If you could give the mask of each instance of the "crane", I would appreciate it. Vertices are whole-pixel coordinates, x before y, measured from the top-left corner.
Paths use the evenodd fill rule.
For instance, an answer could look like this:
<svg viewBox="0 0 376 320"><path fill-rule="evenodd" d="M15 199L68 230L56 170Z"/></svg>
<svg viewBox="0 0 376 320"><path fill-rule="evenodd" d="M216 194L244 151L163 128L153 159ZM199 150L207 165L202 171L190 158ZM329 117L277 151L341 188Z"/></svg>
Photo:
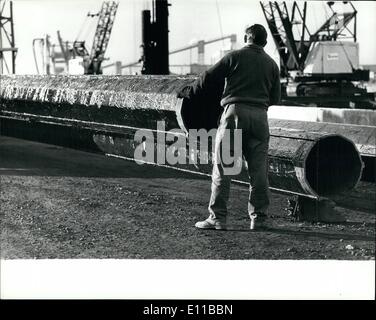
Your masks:
<svg viewBox="0 0 376 320"><path fill-rule="evenodd" d="M96 28L93 41L90 52L87 50L85 41L63 41L60 31L57 31L58 44L52 44L48 34L43 38L38 38L33 40L33 49L35 62L38 74L40 71L44 74L59 73L65 70L71 74L73 71L69 64L80 56L79 64L83 65L83 71L78 71L85 74L102 74L102 68L101 64L105 60L104 56L107 49L119 3L114 1L103 1L100 12L94 14L88 13L87 17L98 17ZM38 46L42 54L41 60L43 67L39 67L36 55L36 50ZM79 70L82 70L81 66Z"/></svg>
<svg viewBox="0 0 376 320"><path fill-rule="evenodd" d="M287 80L287 84L283 89L284 98L288 100L291 95L295 101L325 103L331 106L342 106L352 107L356 104L363 107L368 105L368 100L374 98L367 94L366 89L356 86L352 82L369 80L369 70L359 70L359 51L356 33L356 25L357 11L351 2L346 1L342 2L350 11L339 13L333 9L338 2L330 1L326 3L332 13L316 31L309 28L306 20L307 14L307 2L299 3L294 1L290 11L285 2L271 2L261 1L260 4L280 58L280 66L281 76Z"/></svg>
<svg viewBox="0 0 376 320"><path fill-rule="evenodd" d="M294 1L290 18L286 3L270 2L260 2L261 7L265 17L272 36L280 57L281 76L285 77L288 76L288 72L294 70L301 70L308 51L309 43L306 39L306 35L309 35L309 31L306 24L306 18L307 4L305 1L302 10ZM293 26L301 24L301 35L300 39L294 39Z"/></svg>
<svg viewBox="0 0 376 320"><path fill-rule="evenodd" d="M13 2L5 0L0 0L0 74L3 74L6 70L6 72L14 74L15 72L15 62L18 49L15 46L14 24L13 21Z"/></svg>
<svg viewBox="0 0 376 320"><path fill-rule="evenodd" d="M114 1L105 1L102 5L101 10L96 14L88 14L91 16L98 16L98 20L94 37L93 43L91 48L90 55L85 46L85 41L76 41L73 43L73 47L76 54L84 58L84 62L85 74L101 74L102 70L101 65L104 59L104 56L108 45L114 22L119 3Z"/></svg>

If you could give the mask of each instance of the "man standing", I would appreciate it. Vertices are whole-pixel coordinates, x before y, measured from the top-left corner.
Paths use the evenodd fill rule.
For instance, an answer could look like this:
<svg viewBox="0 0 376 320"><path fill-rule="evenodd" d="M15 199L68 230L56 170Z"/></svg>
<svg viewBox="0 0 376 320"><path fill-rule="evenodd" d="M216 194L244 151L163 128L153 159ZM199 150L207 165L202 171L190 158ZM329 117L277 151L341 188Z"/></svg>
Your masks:
<svg viewBox="0 0 376 320"><path fill-rule="evenodd" d="M263 49L267 42L267 33L263 25L255 24L246 29L244 39L247 45L239 50L233 51L228 54L212 67L200 76L198 83L202 86L211 87L225 83L221 103L224 108L216 136L215 149L212 177L211 196L209 206L209 217L205 220L196 223L196 227L202 229L210 229L225 230L227 217L227 203L229 196L231 176L225 174L225 168L221 159L222 144L226 143L223 132L241 129L242 135L242 152L247 164L250 181L250 192L248 206L248 211L251 221L251 229L261 229L265 225L269 203L267 170L267 159L269 140L269 130L267 114L267 110L270 105L279 103L280 97L280 88L279 67Z"/></svg>

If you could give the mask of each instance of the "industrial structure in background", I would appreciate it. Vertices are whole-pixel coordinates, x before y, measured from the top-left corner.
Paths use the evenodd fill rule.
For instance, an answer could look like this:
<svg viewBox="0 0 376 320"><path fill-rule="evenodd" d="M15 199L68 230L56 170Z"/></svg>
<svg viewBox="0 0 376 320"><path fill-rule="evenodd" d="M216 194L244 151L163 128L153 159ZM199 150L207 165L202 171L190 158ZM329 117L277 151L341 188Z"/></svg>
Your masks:
<svg viewBox="0 0 376 320"><path fill-rule="evenodd" d="M169 53L170 56L195 49L197 50L197 55L198 59L197 63L181 64L169 64L169 68L180 68L181 70L185 69L188 70L185 74L199 74L204 71L208 69L211 65L205 64L205 47L220 41L226 40L230 40L230 46L226 49L222 49L219 53L219 57L216 57L216 61L218 60L230 51L234 50L236 46L237 40L237 34L231 34L208 40L202 40L196 41L190 45L186 46L176 49L171 50ZM115 74L120 75L123 69L127 69L129 70L128 74L133 74L135 69L142 69L140 63L144 60L141 58L140 60L129 63L123 65L120 60L106 65L102 67L105 68L115 67Z"/></svg>
<svg viewBox="0 0 376 320"><path fill-rule="evenodd" d="M170 67L189 68L188 74L199 74L211 66L205 64L205 46L228 39L230 39L230 46L229 50L222 50L219 55L219 59L228 52L235 49L237 38L236 34L223 35L214 39L197 41L187 46L170 51L169 50L168 8L170 5L167 0L152 0L152 10L142 10L142 57L138 60L124 65L119 61L104 66L104 68L116 67L115 74L122 74L122 69L129 69L129 74L133 74L133 68L140 68L142 74L153 74L157 75L166 74L170 74ZM192 50L197 49L197 55L198 59L197 63L173 65L169 64L169 56L183 52Z"/></svg>
<svg viewBox="0 0 376 320"><path fill-rule="evenodd" d="M283 85L283 100L292 103L302 104L313 103L320 106L363 108L376 107L373 94L367 93L366 89L354 84L353 82L369 81L369 70L360 70L359 65L359 47L356 34L357 20L357 11L351 2L343 2L343 6L350 7L350 11L339 13L333 9L340 2L326 2L331 14L328 18L318 29L313 31L307 24L307 2L299 3L294 1L290 12L285 2L260 2L261 7L279 54L281 75L286 81Z"/></svg>
<svg viewBox="0 0 376 320"><path fill-rule="evenodd" d="M99 13L92 16L99 16L98 21L90 54L86 48L85 41L75 41L73 47L75 52L78 56L83 57L84 66L84 70L85 74L102 74L101 64L105 58L104 57L109 41L117 10L119 4L114 1L107 1L102 3L102 7Z"/></svg>
<svg viewBox="0 0 376 320"><path fill-rule="evenodd" d="M185 47L169 51L168 7L170 6L167 0L152 0L152 10L146 10L142 11L142 45L141 45L143 53L140 60L120 67L123 69L135 66L141 62L142 63L141 72L143 74L165 75L170 74L169 56L175 54L198 48L198 59L197 64L189 64L190 69L189 73L194 74L198 74L209 68L205 63L205 46L213 43L227 39L231 40L231 50L234 49L236 42L236 35L234 34L220 37L207 41L201 40Z"/></svg>
<svg viewBox="0 0 376 320"><path fill-rule="evenodd" d="M17 49L15 45L15 39L13 17L13 2L5 0L0 0L0 74L8 73L9 74L14 74L16 71L16 62Z"/></svg>
<svg viewBox="0 0 376 320"><path fill-rule="evenodd" d="M33 49L35 62L38 74L57 74L61 73L78 74L102 74L102 63L105 59L105 54L111 34L118 6L118 2L112 1L105 1L102 5L101 10L95 14L87 13L88 18L98 17L94 38L91 48L90 53L87 48L85 40L63 41L60 32L57 31L58 44L52 44L48 34L43 38L38 38L33 40ZM39 47L40 53L39 56L36 51ZM41 61L38 62L38 55Z"/></svg>
<svg viewBox="0 0 376 320"><path fill-rule="evenodd" d="M169 5L167 0L152 0L152 10L142 10L142 44L143 54L141 58L142 64L141 74L154 74L158 75L169 74L169 52L168 7Z"/></svg>
<svg viewBox="0 0 376 320"><path fill-rule="evenodd" d="M198 58L197 63L192 63L189 65L190 69L190 74L199 74L204 71L208 69L210 65L205 64L205 46L221 41L228 39L230 40L230 47L226 50L221 50L216 60L218 60L230 51L234 50L237 42L237 38L236 34L231 34L208 40L200 40L190 45L177 49L170 51L170 55L176 54L190 50L197 49L197 56Z"/></svg>

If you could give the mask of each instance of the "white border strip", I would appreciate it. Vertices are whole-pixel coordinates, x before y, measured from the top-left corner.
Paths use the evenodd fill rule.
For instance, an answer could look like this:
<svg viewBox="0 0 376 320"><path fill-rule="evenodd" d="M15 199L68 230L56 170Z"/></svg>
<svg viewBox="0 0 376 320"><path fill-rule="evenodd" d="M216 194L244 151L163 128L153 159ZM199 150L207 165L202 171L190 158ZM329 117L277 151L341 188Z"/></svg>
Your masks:
<svg viewBox="0 0 376 320"><path fill-rule="evenodd" d="M322 260L311 261L277 260L232 261L194 260L75 260L1 260L1 299L166 299L285 299L289 300L316 299L375 299L375 261L346 261Z"/></svg>

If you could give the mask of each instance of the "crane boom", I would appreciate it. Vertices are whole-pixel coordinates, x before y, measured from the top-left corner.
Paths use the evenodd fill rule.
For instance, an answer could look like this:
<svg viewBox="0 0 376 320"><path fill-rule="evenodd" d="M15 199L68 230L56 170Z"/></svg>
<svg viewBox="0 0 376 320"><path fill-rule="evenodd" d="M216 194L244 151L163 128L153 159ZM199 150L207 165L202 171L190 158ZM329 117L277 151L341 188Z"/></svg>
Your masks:
<svg viewBox="0 0 376 320"><path fill-rule="evenodd" d="M352 11L341 14L336 13L332 8L334 2L327 3L332 11L332 15L323 23L323 25L314 32L310 32L307 25L306 20L307 2L299 3L294 0L290 16L286 2L268 1L261 1L260 4L280 57L281 71L281 76L287 77L289 71L303 71L310 48L311 44L320 41L335 41L343 39L353 39L356 43L356 18L357 12L351 2ZM354 20L353 31L349 29L349 25ZM295 32L297 25L301 25L299 32Z"/></svg>
<svg viewBox="0 0 376 320"><path fill-rule="evenodd" d="M213 43L227 39L231 39L234 42L236 42L236 34L230 34L232 35L228 35L221 37L219 37L214 39L203 41L203 45L207 45ZM185 51L196 48L199 46L199 42L194 43L194 44L170 51L170 55Z"/></svg>
<svg viewBox="0 0 376 320"><path fill-rule="evenodd" d="M114 1L105 1L102 5L101 9L98 15L99 17L94 37L94 39L90 54L89 59L88 73L92 74L96 74L101 73L101 64L104 59L104 55L106 51L109 41L117 10L119 3Z"/></svg>
<svg viewBox="0 0 376 320"><path fill-rule="evenodd" d="M181 48L175 49L169 52L169 55L171 55L182 52L197 48L199 47L200 43L203 45L207 45L220 41L227 39L231 39L231 43L234 44L236 43L236 34L231 34L225 36L212 39L208 40L197 41L197 42L191 45L185 46ZM127 65L122 65L122 69L138 65L141 61L135 61L133 62L125 64ZM105 68L111 67L115 65L115 63L112 63L102 67Z"/></svg>
<svg viewBox="0 0 376 320"><path fill-rule="evenodd" d="M306 2L303 3L303 7L301 9L295 1L293 5L292 11L290 16L285 2L265 2L261 1L260 4L280 57L281 71L281 75L285 77L288 76L288 72L292 70L302 70L308 53L310 42L310 40L305 38L311 35L306 24L306 13L307 7ZM300 38L295 37L294 29L297 25L301 25Z"/></svg>

